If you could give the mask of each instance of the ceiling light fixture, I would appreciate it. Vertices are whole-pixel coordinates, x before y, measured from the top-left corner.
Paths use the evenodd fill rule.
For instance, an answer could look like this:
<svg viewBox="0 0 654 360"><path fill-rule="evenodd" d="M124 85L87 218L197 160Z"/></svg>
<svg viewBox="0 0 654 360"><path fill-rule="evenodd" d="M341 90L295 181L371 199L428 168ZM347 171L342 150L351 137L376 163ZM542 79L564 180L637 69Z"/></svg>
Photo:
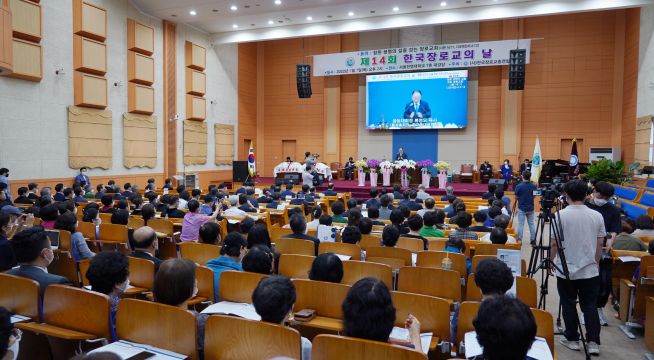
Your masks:
<svg viewBox="0 0 654 360"><path fill-rule="evenodd" d="M235 5L233 5L229 8L233 11L239 10L237 9L239 8Z"/></svg>
<svg viewBox="0 0 654 360"><path fill-rule="evenodd" d="M280 0L275 0L274 3L276 5L281 5L282 3L282 1Z"/></svg>
<svg viewBox="0 0 654 360"><path fill-rule="evenodd" d="M307 16L306 19L308 21L312 21L313 19L311 16Z"/></svg>
<svg viewBox="0 0 654 360"><path fill-rule="evenodd" d="M237 29L238 27L238 25L237 24L233 24L232 27L232 28Z"/></svg>
<svg viewBox="0 0 654 360"><path fill-rule="evenodd" d="M447 2L446 1L442 1L440 4L441 7L443 7L447 6Z"/></svg>
<svg viewBox="0 0 654 360"><path fill-rule="evenodd" d="M274 21L272 20L268 20L268 24L271 25L275 24L274 23Z"/></svg>
<svg viewBox="0 0 654 360"><path fill-rule="evenodd" d="M352 17L353 15L354 17L354 12L350 11L349 13L348 11L348 16Z"/></svg>
<svg viewBox="0 0 654 360"><path fill-rule="evenodd" d="M392 7L394 8L392 9L394 12L398 12L399 11L399 7L398 6L394 6L396 7Z"/></svg>
<svg viewBox="0 0 654 360"><path fill-rule="evenodd" d="M191 10L190 9L189 14L193 16L197 15L197 12L195 10Z"/></svg>

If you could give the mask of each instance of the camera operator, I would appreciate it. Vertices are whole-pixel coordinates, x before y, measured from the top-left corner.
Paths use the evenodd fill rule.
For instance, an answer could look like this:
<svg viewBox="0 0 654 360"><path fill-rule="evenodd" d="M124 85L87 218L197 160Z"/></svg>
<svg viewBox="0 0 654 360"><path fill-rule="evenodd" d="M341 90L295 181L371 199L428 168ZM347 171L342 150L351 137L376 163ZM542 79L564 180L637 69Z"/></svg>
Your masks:
<svg viewBox="0 0 654 360"><path fill-rule="evenodd" d="M536 185L530 181L531 173L525 170L522 174L523 181L516 185L514 189L515 197L518 203L518 223L517 234L518 242L522 242L522 236L524 228L525 217L529 226L530 236L530 243L535 246L534 206L534 193L537 189Z"/></svg>
<svg viewBox="0 0 654 360"><path fill-rule="evenodd" d="M600 181L595 184L593 193L590 198L586 200L586 205L601 214L604 222L605 230L607 234L604 240L599 270L600 278L600 286L597 307L600 323L603 327L609 325L603 310L607 303L612 290L612 260L609 252L618 233L622 231L620 210L617 207L609 202L614 193L614 186L606 182Z"/></svg>
<svg viewBox="0 0 654 360"><path fill-rule="evenodd" d="M565 183L564 190L568 206L555 214L558 221L564 255L569 275L569 281L562 272L561 259L558 255L558 243L552 239L550 256L556 267L557 285L565 326L564 339L559 340L561 344L572 350L580 350L576 304L577 296L584 317L588 344L588 350L591 355L599 355L600 333L599 317L596 308L599 292L600 279L598 266L602 251L602 246L606 233L602 216L597 212L586 206L584 202L588 188L587 184L580 180L573 180Z"/></svg>

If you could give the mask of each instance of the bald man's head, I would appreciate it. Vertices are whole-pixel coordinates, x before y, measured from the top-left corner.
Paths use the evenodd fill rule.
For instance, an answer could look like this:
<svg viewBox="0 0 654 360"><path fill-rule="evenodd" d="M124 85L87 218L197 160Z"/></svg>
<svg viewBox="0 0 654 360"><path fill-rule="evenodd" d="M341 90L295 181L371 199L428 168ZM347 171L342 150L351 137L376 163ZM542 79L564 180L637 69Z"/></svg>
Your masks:
<svg viewBox="0 0 654 360"><path fill-rule="evenodd" d="M133 236L135 248L140 249L149 249L153 247L156 248L154 245L157 238L155 231L150 227L144 226L139 228L134 231Z"/></svg>

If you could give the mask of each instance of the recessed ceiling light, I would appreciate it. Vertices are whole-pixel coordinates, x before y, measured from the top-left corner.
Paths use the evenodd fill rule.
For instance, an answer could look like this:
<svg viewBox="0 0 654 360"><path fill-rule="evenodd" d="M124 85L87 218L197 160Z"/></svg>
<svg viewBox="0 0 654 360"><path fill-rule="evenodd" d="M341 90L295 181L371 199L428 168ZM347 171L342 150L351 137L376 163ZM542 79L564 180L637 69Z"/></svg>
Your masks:
<svg viewBox="0 0 654 360"><path fill-rule="evenodd" d="M352 17L353 15L354 17L354 12L350 11L349 13L348 11L348 16Z"/></svg>
<svg viewBox="0 0 654 360"><path fill-rule="evenodd" d="M399 11L399 7L398 6L394 6L396 7L392 7L394 8L392 9L394 12L398 12Z"/></svg>
<svg viewBox="0 0 654 360"><path fill-rule="evenodd" d="M189 14L193 16L197 15L197 12L195 10L191 10L190 9Z"/></svg>
<svg viewBox="0 0 654 360"><path fill-rule="evenodd" d="M307 16L306 19L308 21L310 21L314 19L310 16Z"/></svg>
<svg viewBox="0 0 654 360"><path fill-rule="evenodd" d="M273 20L269 20L268 23L269 25L273 25L274 23L274 21Z"/></svg>
<svg viewBox="0 0 654 360"><path fill-rule="evenodd" d="M238 27L238 25L237 24L233 24L232 27L232 28L237 29Z"/></svg>
<svg viewBox="0 0 654 360"><path fill-rule="evenodd" d="M281 5L282 3L282 1L280 0L275 0L274 3L276 5Z"/></svg>
<svg viewBox="0 0 654 360"><path fill-rule="evenodd" d="M233 5L229 8L233 11L239 10L237 9L239 8L235 5Z"/></svg>
<svg viewBox="0 0 654 360"><path fill-rule="evenodd" d="M441 7L443 7L447 6L447 2L446 1L442 1L440 4Z"/></svg>

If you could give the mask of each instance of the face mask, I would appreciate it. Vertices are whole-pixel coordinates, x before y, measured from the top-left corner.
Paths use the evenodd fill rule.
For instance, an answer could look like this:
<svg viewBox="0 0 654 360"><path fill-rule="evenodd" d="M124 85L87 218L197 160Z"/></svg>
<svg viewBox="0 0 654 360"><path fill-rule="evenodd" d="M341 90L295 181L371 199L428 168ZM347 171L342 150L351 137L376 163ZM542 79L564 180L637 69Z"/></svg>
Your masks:
<svg viewBox="0 0 654 360"><path fill-rule="evenodd" d="M123 294L129 286L130 285L130 281L128 277L125 282L118 286L117 287Z"/></svg>
<svg viewBox="0 0 654 360"><path fill-rule="evenodd" d="M601 198L597 198L597 196L594 200L595 204L600 207L604 205L609 201Z"/></svg>
<svg viewBox="0 0 654 360"><path fill-rule="evenodd" d="M46 254L45 258L48 264L48 266L53 262L54 258L54 254L52 250L50 248L50 251L47 251ZM50 255L47 255L48 254Z"/></svg>

